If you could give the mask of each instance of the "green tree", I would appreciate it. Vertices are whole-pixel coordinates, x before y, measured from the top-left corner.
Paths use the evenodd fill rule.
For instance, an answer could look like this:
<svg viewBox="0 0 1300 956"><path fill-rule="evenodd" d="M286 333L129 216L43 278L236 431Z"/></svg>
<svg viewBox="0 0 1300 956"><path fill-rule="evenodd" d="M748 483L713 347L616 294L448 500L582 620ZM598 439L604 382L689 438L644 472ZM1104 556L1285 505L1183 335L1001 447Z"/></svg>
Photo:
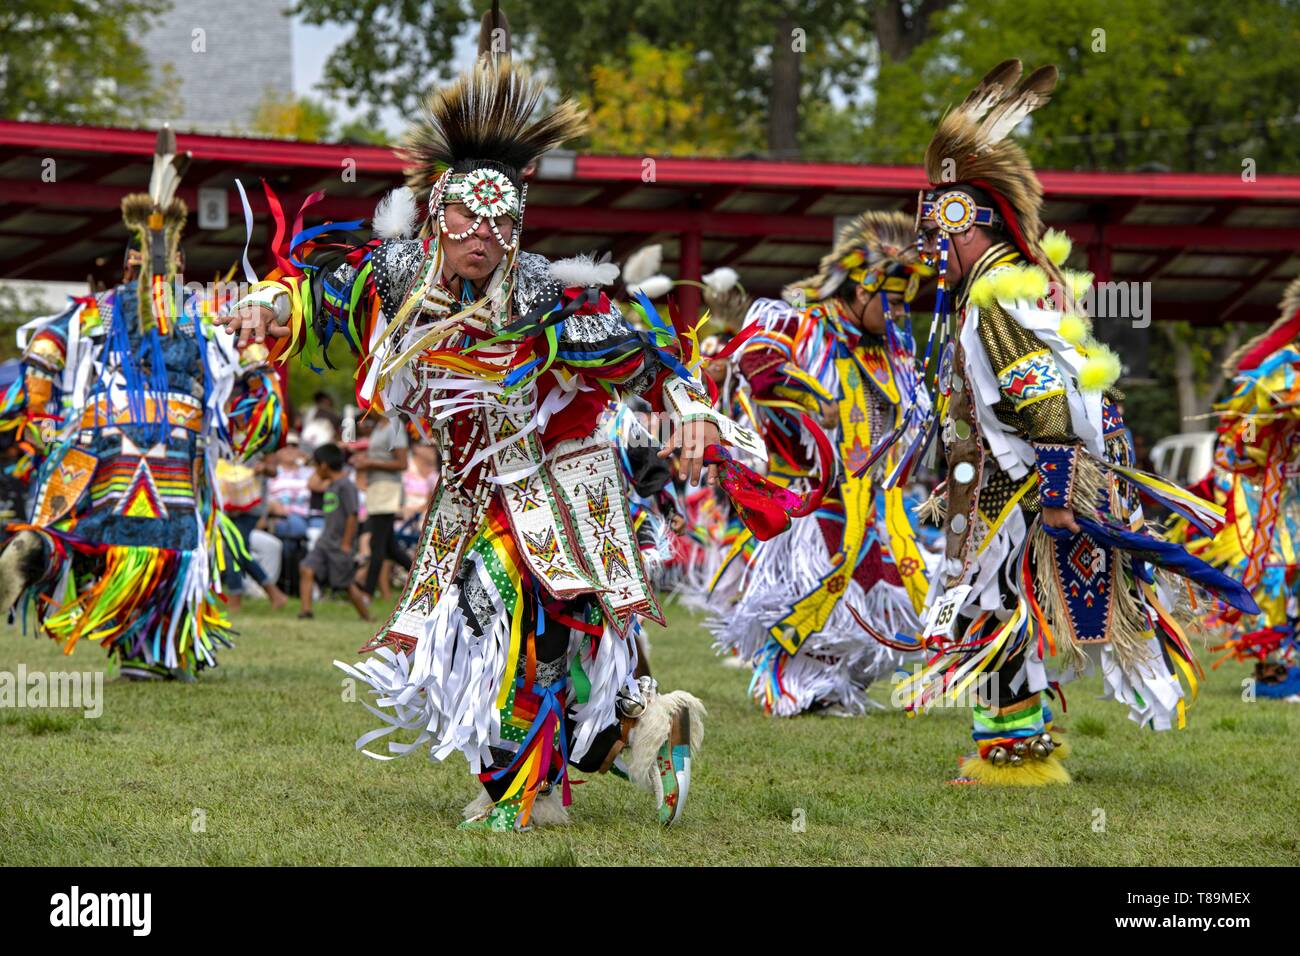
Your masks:
<svg viewBox="0 0 1300 956"><path fill-rule="evenodd" d="M331 354L338 368L323 367L319 373L315 372L306 364L294 359L289 362L287 397L298 416L312 404L312 398L319 390L330 394L340 412L348 404L356 404L355 391L355 366L351 358L346 355L346 346L336 345Z"/></svg>
<svg viewBox="0 0 1300 956"><path fill-rule="evenodd" d="M592 67L592 96L586 103L591 112L591 138L602 152L633 154L704 155L730 155L746 134L731 113L710 105L705 94L691 83L695 54L688 44L660 50L638 37L631 42L625 56Z"/></svg>
<svg viewBox="0 0 1300 956"><path fill-rule="evenodd" d="M17 330L19 326L39 316L50 314L53 310L48 307L41 296L35 290L22 286L0 284L0 361L18 357L20 353L17 347Z"/></svg>
<svg viewBox="0 0 1300 956"><path fill-rule="evenodd" d="M853 42L865 37L872 5L853 0L744 0L705 4L689 0L535 0L510 11L517 34L526 40L525 50L556 77L559 88L591 96L595 69L617 51L626 51L632 34L660 50L679 46L686 37L695 51L691 89L704 95L706 107L726 111L734 118L735 128L745 134L736 145L736 152L795 156L804 142L800 121L803 109L828 97L856 93L873 57L870 43Z"/></svg>
<svg viewBox="0 0 1300 956"><path fill-rule="evenodd" d="M504 4L513 33L516 55L553 76L557 89L600 105L599 84L608 85L608 70L632 67L633 48L639 43L664 52L690 49L688 96L701 96L700 115L730 117L717 133L736 153L794 154L808 142L799 125L803 110L827 97L857 95L874 56L869 29L874 7L886 4L908 11L914 5L882 0L867 5L857 0L738 0L708 4L692 0L535 0L526 4ZM431 85L454 74L459 65L453 55L457 36L474 28L489 3L459 0L433 5L387 0L354 5L336 0L299 0L294 11L310 23L337 23L353 29L328 62L322 88L353 106L375 111L390 106L414 116ZM928 16L934 0L917 6ZM681 103L664 104L671 112Z"/></svg>
<svg viewBox="0 0 1300 956"><path fill-rule="evenodd" d="M410 0L368 0L363 4L346 0L298 0L291 13L311 25L334 24L352 28L349 35L327 60L321 87L355 109L363 109L376 124L379 110L392 105L407 115L416 115L431 85L454 74L455 39L478 19L470 0L440 0L436 2L414 2Z"/></svg>
<svg viewBox="0 0 1300 956"><path fill-rule="evenodd" d="M1025 145L1035 163L1046 168L1111 169L1241 170L1243 159L1253 158L1261 171L1300 167L1300 138L1294 134L1300 117L1294 93L1300 86L1300 62L1293 53L1300 36L1300 13L1294 0L1246 0L1231 4L1188 4L1179 0L1145 0L1141 3L1083 0L1064 5L1051 0L983 0L955 5L934 15L930 38L900 61L883 63L877 80L871 141L864 158L879 162L917 162L941 111L962 98L984 72L1006 56L1018 56L1028 64L1055 63L1063 74L1050 106L1035 113Z"/></svg>
<svg viewBox="0 0 1300 956"><path fill-rule="evenodd" d="M169 0L6 0L0 7L0 117L11 119L104 124L139 124L163 111L172 100L166 85L152 75L145 54L135 41L154 16L170 7Z"/></svg>

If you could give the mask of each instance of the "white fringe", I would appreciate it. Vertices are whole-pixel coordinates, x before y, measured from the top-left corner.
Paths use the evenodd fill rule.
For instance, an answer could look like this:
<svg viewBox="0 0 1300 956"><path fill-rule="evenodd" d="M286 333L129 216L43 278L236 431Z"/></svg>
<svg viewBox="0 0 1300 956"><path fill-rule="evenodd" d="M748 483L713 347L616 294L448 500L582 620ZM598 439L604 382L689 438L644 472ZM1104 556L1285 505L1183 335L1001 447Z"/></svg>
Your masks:
<svg viewBox="0 0 1300 956"><path fill-rule="evenodd" d="M781 682L794 700L782 696L773 709L778 716L794 716L819 701L839 704L859 714L871 705L864 693L871 683L887 676L912 656L882 646L860 628L848 609L849 601L881 634L916 633L921 627L905 587L878 582L867 591L852 580L822 631L809 637L794 657L786 661ZM830 556L815 515L795 519L789 532L760 544L742 584L743 594L732 608L716 615L705 624L714 636L716 650L736 653L750 664L770 640L769 631L831 569Z"/></svg>
<svg viewBox="0 0 1300 956"><path fill-rule="evenodd" d="M1149 726L1158 731L1171 730L1176 724L1178 703L1185 695L1175 676L1169 669L1162 655L1159 640L1153 637L1146 642L1150 658L1127 668L1121 666L1118 656L1110 644L1091 645L1088 649L1099 664L1104 683L1104 698L1125 703L1129 709L1129 719L1142 727Z"/></svg>
<svg viewBox="0 0 1300 956"><path fill-rule="evenodd" d="M621 637L607 625L597 647L584 632L572 629L569 652L571 658L581 654L581 663L592 686L588 702L571 708L576 732L570 758L576 762L586 755L596 734L616 721L615 706L618 691L624 687L635 688L636 682L634 674L638 660L638 652L634 635L639 628L639 620L634 620L625 637Z"/></svg>

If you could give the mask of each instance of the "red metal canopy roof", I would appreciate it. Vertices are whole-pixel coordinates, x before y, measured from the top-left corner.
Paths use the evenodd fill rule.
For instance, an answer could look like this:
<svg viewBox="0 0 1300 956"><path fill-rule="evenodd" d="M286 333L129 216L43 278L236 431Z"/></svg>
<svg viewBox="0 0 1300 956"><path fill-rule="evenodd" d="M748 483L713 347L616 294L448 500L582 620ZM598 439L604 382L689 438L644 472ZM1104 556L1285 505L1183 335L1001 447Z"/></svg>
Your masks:
<svg viewBox="0 0 1300 956"><path fill-rule="evenodd" d="M688 279L721 265L734 267L750 292L767 295L812 272L831 242L836 218L871 208L911 209L924 179L920 168L730 159L582 155L545 161L530 182L525 224L527 248L556 258L582 251L611 251L618 262L647 242L663 243L666 273ZM1077 246L1072 264L1092 269L1100 279L1151 282L1154 319L1186 319L1199 323L1271 320L1283 285L1297 272L1296 252L1300 247L1300 176L1261 175L1252 183L1235 174L1046 171L1040 173L1047 200L1044 219L1071 234ZM155 136L154 131L0 121L0 277L81 281L99 259L106 278L117 268L126 234L117 209L121 196L146 186ZM328 198L312 208L309 220L367 218L381 194L401 181L401 162L389 149L179 133L178 143L195 157L180 194L195 210L199 186L226 189L230 225L224 230L200 230L193 220L186 234L187 270L192 276L224 272L244 248L244 223L234 180L242 179L258 217L253 249L266 249L268 216L257 181L265 177L291 212L310 192L324 188ZM695 293L683 287L685 306Z"/></svg>

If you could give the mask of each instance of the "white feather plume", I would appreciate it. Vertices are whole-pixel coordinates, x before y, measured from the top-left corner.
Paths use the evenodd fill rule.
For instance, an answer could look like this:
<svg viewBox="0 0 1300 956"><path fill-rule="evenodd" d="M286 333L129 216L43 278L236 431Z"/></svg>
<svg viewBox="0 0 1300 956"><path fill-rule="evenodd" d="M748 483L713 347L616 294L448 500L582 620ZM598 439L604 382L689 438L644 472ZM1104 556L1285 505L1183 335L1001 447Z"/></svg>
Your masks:
<svg viewBox="0 0 1300 956"><path fill-rule="evenodd" d="M566 288L601 286L611 285L617 280L620 270L617 264L610 262L596 262L591 255L580 255L552 262L550 268L553 277Z"/></svg>
<svg viewBox="0 0 1300 956"><path fill-rule="evenodd" d="M624 281L629 287L639 285L659 273L662 265L663 252L661 244L653 244L644 247L633 254L626 260L623 270Z"/></svg>
<svg viewBox="0 0 1300 956"><path fill-rule="evenodd" d="M659 298L671 290L674 283L667 275L657 274L649 277L637 284L628 286L627 290L630 295L641 292L651 299Z"/></svg>
<svg viewBox="0 0 1300 956"><path fill-rule="evenodd" d="M740 279L736 270L726 267L720 267L702 277L703 283L715 294L724 294L734 288Z"/></svg>
<svg viewBox="0 0 1300 956"><path fill-rule="evenodd" d="M414 236L418 214L415 198L410 189L404 186L392 190L384 196L376 207L372 221L373 229L376 235L385 239L409 238Z"/></svg>

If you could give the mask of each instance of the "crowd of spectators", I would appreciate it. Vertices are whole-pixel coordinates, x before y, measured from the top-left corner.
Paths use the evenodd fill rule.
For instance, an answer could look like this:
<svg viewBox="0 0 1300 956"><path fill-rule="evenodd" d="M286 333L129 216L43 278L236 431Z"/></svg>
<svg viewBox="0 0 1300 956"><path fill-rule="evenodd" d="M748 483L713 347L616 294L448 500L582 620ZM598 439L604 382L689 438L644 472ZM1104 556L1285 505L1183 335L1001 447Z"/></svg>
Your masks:
<svg viewBox="0 0 1300 956"><path fill-rule="evenodd" d="M296 597L301 618L311 618L315 599L334 593L345 595L362 618L368 620L373 596L387 602L404 583L421 522L439 478L438 452L397 421L373 414L358 418L351 407L340 414L328 393L320 392L304 412L283 447L248 464L222 462L218 471L231 536L237 546L230 548L222 583L231 612L239 612L245 592L266 596L277 611Z"/></svg>

